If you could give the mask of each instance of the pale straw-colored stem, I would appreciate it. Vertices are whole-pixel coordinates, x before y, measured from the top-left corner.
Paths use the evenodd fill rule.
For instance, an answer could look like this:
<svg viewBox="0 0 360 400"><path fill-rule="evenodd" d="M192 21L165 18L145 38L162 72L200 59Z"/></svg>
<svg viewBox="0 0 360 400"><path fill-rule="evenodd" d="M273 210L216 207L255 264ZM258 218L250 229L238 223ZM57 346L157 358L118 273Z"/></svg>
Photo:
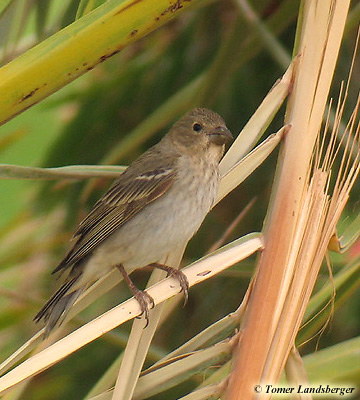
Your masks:
<svg viewBox="0 0 360 400"><path fill-rule="evenodd" d="M281 150L272 199L264 227L265 247L258 264L258 271L245 319L242 339L238 347L233 370L229 382L227 393L227 400L243 400L254 399L258 396L253 389L255 385L278 379L292 345L293 335L289 334L285 335L284 340L289 342L282 354L276 355L282 359L274 367L268 363L268 358L273 356L271 349L273 339L278 328L280 317L284 318L283 309L294 271L286 269L293 267L294 263L289 263L297 235L301 214L306 196L309 173L313 151L320 128L338 53L349 5L349 1L313 0L306 0L303 4L301 29L299 39L299 63L294 76L294 87L288 103L286 122L292 126L285 139ZM262 394L261 400L272 396Z"/></svg>

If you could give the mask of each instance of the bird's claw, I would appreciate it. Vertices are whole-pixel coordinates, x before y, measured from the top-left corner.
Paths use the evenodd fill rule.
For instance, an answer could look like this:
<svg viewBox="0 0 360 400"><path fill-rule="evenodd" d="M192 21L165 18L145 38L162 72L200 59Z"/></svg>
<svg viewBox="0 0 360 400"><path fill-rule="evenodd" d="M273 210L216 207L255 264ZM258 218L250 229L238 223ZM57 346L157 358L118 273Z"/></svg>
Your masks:
<svg viewBox="0 0 360 400"><path fill-rule="evenodd" d="M184 295L184 302L183 306L187 305L188 300L189 284L188 280L185 274L180 270L173 268L172 267L168 273L168 276L171 276L177 279L180 285L182 291Z"/></svg>
<svg viewBox="0 0 360 400"><path fill-rule="evenodd" d="M189 284L188 280L185 274L180 270L163 264L157 263L152 263L148 265L151 266L149 267L160 269L167 272L167 276L176 278L180 284L181 290L184 294L184 306L185 306L188 300Z"/></svg>
<svg viewBox="0 0 360 400"><path fill-rule="evenodd" d="M155 303L153 299L146 291L142 291L138 289L133 293L135 298L138 302L141 310L141 313L137 318L144 316L146 323L145 328L148 326L149 322L149 309L151 309L155 307Z"/></svg>

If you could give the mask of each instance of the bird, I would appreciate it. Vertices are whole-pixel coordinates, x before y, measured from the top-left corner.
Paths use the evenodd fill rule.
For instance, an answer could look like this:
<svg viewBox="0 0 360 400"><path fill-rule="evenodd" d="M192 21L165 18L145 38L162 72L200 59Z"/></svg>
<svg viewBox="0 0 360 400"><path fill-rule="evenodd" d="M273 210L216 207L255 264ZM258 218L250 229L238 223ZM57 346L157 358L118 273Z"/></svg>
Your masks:
<svg viewBox="0 0 360 400"><path fill-rule="evenodd" d="M45 338L56 327L60 326L72 306L82 293L105 274L115 268L119 271L136 299L148 323L149 319L149 307L153 305L153 300L147 293L140 290L134 285L129 275L135 270L147 266L161 269L178 279L186 300L188 295L188 282L186 276L179 270L161 262L172 251L180 246L185 246L197 231L214 204L220 182L219 163L225 151L225 147L233 138L222 117L213 111L205 108L195 108L187 113L177 121L160 141L135 160L114 182L109 189L95 204L89 213L80 223L73 236L71 248L53 272L61 274L68 272L64 282L36 315L34 321L42 321L45 326Z"/></svg>

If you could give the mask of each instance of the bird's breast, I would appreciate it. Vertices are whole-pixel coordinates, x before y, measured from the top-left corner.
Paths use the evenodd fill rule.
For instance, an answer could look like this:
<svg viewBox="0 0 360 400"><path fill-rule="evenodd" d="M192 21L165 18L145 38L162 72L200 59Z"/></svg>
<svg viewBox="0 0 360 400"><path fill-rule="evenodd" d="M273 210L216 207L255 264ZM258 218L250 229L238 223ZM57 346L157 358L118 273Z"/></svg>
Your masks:
<svg viewBox="0 0 360 400"><path fill-rule="evenodd" d="M170 189L163 195L145 207L142 211L127 222L94 252L93 262L95 271L99 271L99 264L103 267L113 265L115 260L124 264L129 273L134 269L151 263L160 261L175 248L188 242L196 232L213 205L216 198L219 182L219 176L217 165L196 164L182 160L176 179Z"/></svg>
<svg viewBox="0 0 360 400"><path fill-rule="evenodd" d="M215 202L220 180L217 163L211 161L206 159L195 160L183 158L180 162L179 171L176 185L183 186L182 195L184 202L189 204L189 208L191 208L191 212L199 216L200 224Z"/></svg>

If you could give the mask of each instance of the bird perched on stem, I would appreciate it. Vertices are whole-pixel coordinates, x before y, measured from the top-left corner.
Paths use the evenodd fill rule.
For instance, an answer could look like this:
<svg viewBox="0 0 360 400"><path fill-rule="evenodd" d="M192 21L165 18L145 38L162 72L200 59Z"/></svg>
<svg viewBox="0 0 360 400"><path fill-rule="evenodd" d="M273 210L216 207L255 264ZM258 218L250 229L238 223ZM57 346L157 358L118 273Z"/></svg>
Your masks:
<svg viewBox="0 0 360 400"><path fill-rule="evenodd" d="M186 300L188 289L188 283L184 274L177 269L160 263L171 251L188 242L198 229L206 215L214 204L220 180L218 168L219 162L223 155L226 143L232 140L232 136L221 117L213 111L203 108L196 108L189 112L176 122L165 137L157 144L144 153L127 168L95 205L88 215L79 225L74 235L74 245L53 272L68 272L67 279L33 319L38 322L42 320L46 323L45 335L62 322L74 302L91 284L115 267L120 271L148 320L148 310L153 301L148 294L137 289L128 275L136 269L146 266L163 269L178 279Z"/></svg>

